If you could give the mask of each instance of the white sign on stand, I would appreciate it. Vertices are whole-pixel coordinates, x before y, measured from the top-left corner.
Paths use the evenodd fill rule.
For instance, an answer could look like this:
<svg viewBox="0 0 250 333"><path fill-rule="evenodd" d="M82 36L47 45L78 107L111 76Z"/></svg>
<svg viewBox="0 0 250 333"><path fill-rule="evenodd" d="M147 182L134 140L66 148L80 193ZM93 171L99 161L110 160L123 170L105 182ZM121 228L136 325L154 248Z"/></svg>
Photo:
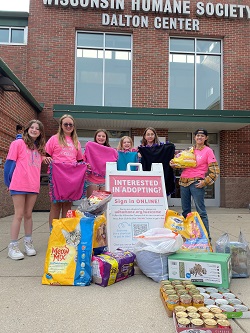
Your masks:
<svg viewBox="0 0 250 333"><path fill-rule="evenodd" d="M164 227L165 214L168 207L162 163L153 163L150 171L143 171L141 163L129 163L127 167L127 171L117 171L117 162L108 162L106 165L106 189L112 193L112 198L108 205L107 214L107 226L109 251L113 251L119 248L132 251L136 241L134 237L152 228ZM137 166L138 171L131 171L131 166Z"/></svg>

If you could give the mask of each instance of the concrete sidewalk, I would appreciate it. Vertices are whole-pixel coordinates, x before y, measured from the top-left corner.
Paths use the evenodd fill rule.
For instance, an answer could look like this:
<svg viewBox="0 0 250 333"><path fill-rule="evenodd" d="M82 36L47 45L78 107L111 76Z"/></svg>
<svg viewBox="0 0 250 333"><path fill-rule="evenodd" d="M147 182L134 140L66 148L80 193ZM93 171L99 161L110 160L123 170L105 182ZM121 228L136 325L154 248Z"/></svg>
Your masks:
<svg viewBox="0 0 250 333"><path fill-rule="evenodd" d="M7 258L7 248L9 241L9 232L12 216L0 219L0 287L1 303L0 332L36 333L40 332L99 333L124 333L130 331L137 333L174 333L175 331L172 318L168 318L159 295L159 284L141 274L138 269L135 276L105 288L93 284L87 287L47 286L41 284L41 280L49 232L48 227L48 212L35 212L33 216L34 224L33 241L38 254L34 257L25 256L25 260L15 261ZM248 209L236 209L208 208L212 239L214 243L222 233L228 232L232 241L237 241L240 229L250 243L250 214ZM243 279L233 279L230 288L246 305L250 306L250 287L249 278ZM233 333L250 333L250 319L232 320ZM23 245L21 238L20 245L21 250ZM181 210L177 207L173 207L177 211ZM19 236L23 238L23 232Z"/></svg>

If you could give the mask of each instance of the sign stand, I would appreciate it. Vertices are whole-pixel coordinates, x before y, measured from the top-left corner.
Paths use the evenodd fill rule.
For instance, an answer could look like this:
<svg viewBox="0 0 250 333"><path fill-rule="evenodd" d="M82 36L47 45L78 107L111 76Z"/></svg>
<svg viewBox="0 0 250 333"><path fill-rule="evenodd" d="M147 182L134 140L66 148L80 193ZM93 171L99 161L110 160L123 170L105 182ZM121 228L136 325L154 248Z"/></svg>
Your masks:
<svg viewBox="0 0 250 333"><path fill-rule="evenodd" d="M134 237L150 229L155 228L164 227L165 215L168 208L162 163L153 163L150 171L143 171L141 163L128 163L126 171L117 171L117 162L108 162L106 165L106 189L112 193L112 198L108 205L107 212L107 221L108 243L109 251L113 251L119 248L132 251L134 246L137 241ZM136 166L138 171L131 171L131 166Z"/></svg>

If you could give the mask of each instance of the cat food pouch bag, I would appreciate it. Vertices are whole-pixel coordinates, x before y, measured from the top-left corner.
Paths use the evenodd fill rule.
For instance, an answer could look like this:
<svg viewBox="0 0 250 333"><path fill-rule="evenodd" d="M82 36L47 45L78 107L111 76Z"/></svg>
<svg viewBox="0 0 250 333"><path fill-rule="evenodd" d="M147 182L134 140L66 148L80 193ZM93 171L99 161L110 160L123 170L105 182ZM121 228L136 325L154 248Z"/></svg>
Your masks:
<svg viewBox="0 0 250 333"><path fill-rule="evenodd" d="M134 275L134 266L135 254L129 251L125 251L118 249L113 252L107 252L100 255L94 256L92 258L92 268L93 266L92 274L93 282L104 287L109 286L117 282L132 276Z"/></svg>
<svg viewBox="0 0 250 333"><path fill-rule="evenodd" d="M65 285L86 286L91 284L91 265L92 247L93 229L95 216L90 214L81 218L77 217L56 219L53 220L53 227L49 238L44 267L44 274L42 278L42 284L57 285Z"/></svg>
<svg viewBox="0 0 250 333"><path fill-rule="evenodd" d="M194 210L194 212L189 213L186 218L185 221L189 226L190 229L191 227L192 236L191 238L187 238L184 242L180 250L185 251L206 252L213 252L213 250L210 242L208 236L206 229L200 216L198 212Z"/></svg>
<svg viewBox="0 0 250 333"><path fill-rule="evenodd" d="M93 253L94 255L98 255L108 250L107 233L107 223L106 218L104 214L103 214L95 217L94 223L93 240Z"/></svg>
<svg viewBox="0 0 250 333"><path fill-rule="evenodd" d="M173 231L181 235L182 237L187 238L191 238L193 235L190 225L187 222L184 217L177 212L172 210L170 210L168 209L166 213L164 227Z"/></svg>
<svg viewBox="0 0 250 333"><path fill-rule="evenodd" d="M180 169L194 167L197 165L193 147L189 148L191 149L180 151L182 152L177 153L173 159L171 161L175 164L175 168L182 168Z"/></svg>

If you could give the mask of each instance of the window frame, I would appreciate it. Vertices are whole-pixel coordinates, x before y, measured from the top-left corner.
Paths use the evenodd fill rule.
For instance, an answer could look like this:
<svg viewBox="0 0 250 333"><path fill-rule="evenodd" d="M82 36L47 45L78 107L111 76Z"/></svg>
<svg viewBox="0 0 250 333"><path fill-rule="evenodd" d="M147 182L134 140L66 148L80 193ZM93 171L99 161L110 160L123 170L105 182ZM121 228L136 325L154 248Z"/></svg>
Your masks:
<svg viewBox="0 0 250 333"><path fill-rule="evenodd" d="M77 80L76 72L77 70L77 53L78 49L85 49L94 50L92 49L103 51L105 54L105 51L130 51L131 57L130 62L131 60L131 68L130 75L131 79L129 108L130 107L132 106L132 98L133 76L133 35L129 33L112 32L112 31L108 32L96 31L76 30L75 39L75 62L74 83L74 105L76 105ZM77 42L77 37L78 33L97 34L98 34L102 35L103 41L103 47L83 46L78 47ZM129 36L131 44L130 49L128 48L119 48L105 47L105 43L106 35L112 35ZM105 89L105 84L103 84L102 89L102 107L106 106L108 106L104 104L105 102L105 97L104 93ZM105 65L104 63L103 70L103 82L105 82L104 77L105 79Z"/></svg>
<svg viewBox="0 0 250 333"><path fill-rule="evenodd" d="M27 45L28 29L28 27L14 26L0 26L0 30L3 29L8 29L9 33L9 35L8 42L1 42L0 40L0 45ZM13 42L11 41L12 31L13 30L23 30L24 34L23 43L19 43Z"/></svg>
<svg viewBox="0 0 250 333"><path fill-rule="evenodd" d="M197 108L197 71L196 56L199 55L205 55L220 56L220 94L221 105L220 110L223 110L224 103L223 94L223 81L224 83L223 76L223 39L219 38L197 37L175 36L169 36L169 58L168 65L169 63L168 85L169 89L168 98L168 106L170 109L170 96L171 92L170 81L170 55L173 54L194 55L194 61L195 59L194 68L194 108L192 109L196 110ZM194 40L194 50L193 52L189 51L171 51L170 48L170 40L173 39L185 39ZM221 49L219 54L218 52L212 53L200 52L196 51L197 49L197 40L218 41L220 42L220 45Z"/></svg>

